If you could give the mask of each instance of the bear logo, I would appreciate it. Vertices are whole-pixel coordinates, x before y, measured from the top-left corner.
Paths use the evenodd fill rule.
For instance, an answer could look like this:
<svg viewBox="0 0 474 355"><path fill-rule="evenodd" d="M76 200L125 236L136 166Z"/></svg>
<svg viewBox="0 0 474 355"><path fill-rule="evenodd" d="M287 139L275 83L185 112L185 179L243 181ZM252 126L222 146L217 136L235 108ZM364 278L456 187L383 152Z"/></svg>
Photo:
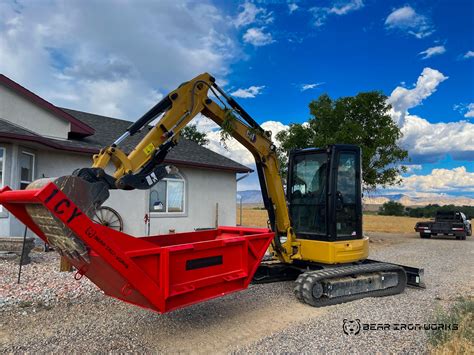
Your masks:
<svg viewBox="0 0 474 355"><path fill-rule="evenodd" d="M356 335L360 333L361 328L360 321L359 319L351 320L344 319L343 322L343 330L346 335Z"/></svg>

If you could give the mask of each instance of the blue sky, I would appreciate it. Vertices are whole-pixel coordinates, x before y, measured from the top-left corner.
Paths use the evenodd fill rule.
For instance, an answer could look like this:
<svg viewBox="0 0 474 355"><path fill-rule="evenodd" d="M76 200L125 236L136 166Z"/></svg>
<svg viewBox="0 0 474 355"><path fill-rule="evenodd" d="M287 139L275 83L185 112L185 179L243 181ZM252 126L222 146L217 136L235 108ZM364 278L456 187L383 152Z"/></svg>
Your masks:
<svg viewBox="0 0 474 355"><path fill-rule="evenodd" d="M388 192L413 194L447 194L474 197L474 3L470 1L397 1L353 0L301 1L159 1L69 1L49 0L29 2L19 0L0 2L0 71L57 105L133 120L176 85L203 71L214 73L229 92L265 127L276 132L292 122L304 122L309 118L308 103L324 92L334 98L356 94L361 91L380 90L389 96L394 108L393 117L406 135L402 141L412 157L410 168L403 185ZM220 146L215 128L203 119L198 119L199 128L210 133L210 148L251 166L248 154L235 144L228 144L229 151ZM257 184L255 176L242 181L240 189L255 188Z"/></svg>
<svg viewBox="0 0 474 355"><path fill-rule="evenodd" d="M343 15L328 16L324 25L317 27L313 25L314 17L308 9L319 3L330 5L334 2L296 2L301 6L290 15L287 6L270 1L267 9L274 12L275 21L266 28L276 42L255 48L250 44L246 44L250 59L234 64L230 82L237 86L244 86L250 83L269 86L257 101L245 103L257 117L266 117L287 123L291 121L305 119L308 115L306 103L322 92L326 92L335 97L355 94L360 91L378 89L388 94L402 82L412 84L426 65L436 69L451 78L438 91L438 97L429 98L424 105L416 108L412 113L428 115L431 121L457 121L463 117L453 112L453 104L472 101L474 92L473 73L474 60L459 60L474 45L474 6L472 1L424 1L412 3L412 8L430 20L434 32L421 40L401 30L388 30L384 23L391 10L405 6L405 1L367 1L365 7ZM446 49L446 53L423 60L420 51L442 44ZM290 84L325 82L320 88L301 93ZM272 110L276 100L288 103ZM302 43L288 41L294 33Z"/></svg>

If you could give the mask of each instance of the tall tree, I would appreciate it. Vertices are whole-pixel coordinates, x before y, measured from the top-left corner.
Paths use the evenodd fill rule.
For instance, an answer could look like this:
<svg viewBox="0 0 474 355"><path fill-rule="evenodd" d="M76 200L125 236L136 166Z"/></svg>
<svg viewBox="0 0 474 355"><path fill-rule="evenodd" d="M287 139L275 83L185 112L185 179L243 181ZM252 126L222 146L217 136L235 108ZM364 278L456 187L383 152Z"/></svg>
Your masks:
<svg viewBox="0 0 474 355"><path fill-rule="evenodd" d="M379 215L396 216L403 216L405 213L405 209L404 205L398 202L394 201L388 201L381 206L378 213Z"/></svg>
<svg viewBox="0 0 474 355"><path fill-rule="evenodd" d="M195 142L202 146L203 146L209 143L209 141L207 138L207 134L203 132L198 131L196 125L188 125L182 129L181 132L181 136L184 138Z"/></svg>
<svg viewBox="0 0 474 355"><path fill-rule="evenodd" d="M370 92L364 92L352 97L344 97L333 100L326 94L321 95L318 99L310 102L309 106L311 117L306 124L291 124L288 130L278 133L276 137L280 144L280 151L281 161L286 160L289 151L296 148L323 147L330 144L354 144L360 146L362 150L363 183L366 190L371 190L379 186L393 185L400 182L400 173L406 171L405 167L399 164L408 157L408 152L399 146L399 141L402 136L400 129L394 122L389 113L391 107L387 102L387 97L380 92L374 91Z"/></svg>

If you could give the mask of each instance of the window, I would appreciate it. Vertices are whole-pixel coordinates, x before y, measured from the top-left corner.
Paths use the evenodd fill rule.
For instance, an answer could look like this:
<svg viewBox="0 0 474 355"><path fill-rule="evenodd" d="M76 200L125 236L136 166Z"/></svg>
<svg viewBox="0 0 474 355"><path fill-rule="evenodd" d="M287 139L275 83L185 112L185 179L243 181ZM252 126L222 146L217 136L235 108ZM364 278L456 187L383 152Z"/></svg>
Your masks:
<svg viewBox="0 0 474 355"><path fill-rule="evenodd" d="M35 156L34 154L23 151L20 156L20 189L25 189L34 179L34 174Z"/></svg>
<svg viewBox="0 0 474 355"><path fill-rule="evenodd" d="M356 235L357 231L356 196L357 192L356 183L356 157L354 152L341 152L339 156L337 175L336 194L336 206L337 222L336 227L338 236L349 236Z"/></svg>
<svg viewBox="0 0 474 355"><path fill-rule="evenodd" d="M150 191L150 195L149 208L150 212L165 213L184 213L185 207L185 180L180 174L170 174L158 182Z"/></svg>
<svg viewBox="0 0 474 355"><path fill-rule="evenodd" d="M356 178L355 157L354 153L348 153L341 153L339 159L338 169L337 184L337 191L341 196L345 204L354 204L356 199Z"/></svg>
<svg viewBox="0 0 474 355"><path fill-rule="evenodd" d="M327 167L327 155L324 153L312 153L295 156L292 171L292 177L290 183L290 194L289 198L290 206L290 214L296 234L304 234L307 236L326 235L326 189Z"/></svg>

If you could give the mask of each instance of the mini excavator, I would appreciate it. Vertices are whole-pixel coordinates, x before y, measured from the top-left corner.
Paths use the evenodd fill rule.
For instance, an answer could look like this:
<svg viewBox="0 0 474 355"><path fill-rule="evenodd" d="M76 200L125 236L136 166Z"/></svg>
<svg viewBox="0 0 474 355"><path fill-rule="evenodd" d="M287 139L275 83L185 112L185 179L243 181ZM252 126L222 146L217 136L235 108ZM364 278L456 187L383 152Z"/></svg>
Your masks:
<svg viewBox="0 0 474 355"><path fill-rule="evenodd" d="M0 192L0 202L30 229L71 262L77 270L75 279L86 276L107 294L127 302L161 312L166 312L244 289L250 284L295 279L294 293L297 299L312 306L325 306L367 297L393 295L403 292L407 285L423 287L422 270L368 259L369 241L362 230L361 152L359 147L344 144L291 151L289 155L286 191L279 170L276 147L271 138L271 132L264 130L232 97L228 96L211 75L204 73L181 85L166 96L126 130L114 143L94 155L92 167L78 169L68 176L36 180L24 190L14 191L5 186ZM220 227L215 229L165 235L134 237L93 222L91 216L106 201L112 189L133 190L150 188L172 171L173 167L166 164L166 155L179 141L181 130L198 114L204 115L221 127L253 154L265 208L268 212L268 228ZM150 130L129 154L120 149L122 142L143 129ZM112 175L106 172L111 165L116 169Z"/></svg>

